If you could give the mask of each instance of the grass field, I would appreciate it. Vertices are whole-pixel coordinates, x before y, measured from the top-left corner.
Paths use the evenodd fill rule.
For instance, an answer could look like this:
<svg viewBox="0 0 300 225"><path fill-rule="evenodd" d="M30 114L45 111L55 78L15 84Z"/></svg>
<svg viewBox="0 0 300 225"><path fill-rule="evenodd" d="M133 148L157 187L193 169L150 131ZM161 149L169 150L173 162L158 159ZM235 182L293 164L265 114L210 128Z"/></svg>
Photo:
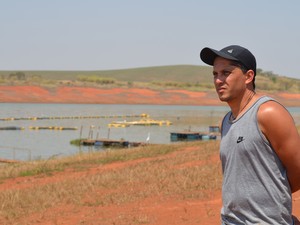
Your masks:
<svg viewBox="0 0 300 225"><path fill-rule="evenodd" d="M218 142L195 142L166 145L157 145L125 150L110 150L103 152L97 152L73 156L68 158L7 165L0 167L1 187L0 199L1 203L0 214L0 224L34 224L34 221L26 221L34 215L42 215L59 206L78 207L106 208L131 204L142 202L149 199L159 198L165 199L174 198L183 201L193 200L202 201L209 199L216 192L220 192L221 182L220 164L218 162ZM105 222L118 221L117 214L115 218L102 218L101 224L114 224ZM127 224L143 224L145 223L131 221ZM151 218L143 218L150 223ZM128 220L134 220L128 215Z"/></svg>

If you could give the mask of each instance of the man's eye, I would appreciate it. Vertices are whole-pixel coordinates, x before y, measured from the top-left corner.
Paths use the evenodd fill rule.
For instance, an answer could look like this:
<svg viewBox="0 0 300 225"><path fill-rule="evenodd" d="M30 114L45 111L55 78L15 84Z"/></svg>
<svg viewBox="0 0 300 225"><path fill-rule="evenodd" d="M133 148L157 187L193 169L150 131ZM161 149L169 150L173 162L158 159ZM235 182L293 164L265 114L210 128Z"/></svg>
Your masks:
<svg viewBox="0 0 300 225"><path fill-rule="evenodd" d="M224 71L224 75L227 76L228 76L232 73L229 71Z"/></svg>

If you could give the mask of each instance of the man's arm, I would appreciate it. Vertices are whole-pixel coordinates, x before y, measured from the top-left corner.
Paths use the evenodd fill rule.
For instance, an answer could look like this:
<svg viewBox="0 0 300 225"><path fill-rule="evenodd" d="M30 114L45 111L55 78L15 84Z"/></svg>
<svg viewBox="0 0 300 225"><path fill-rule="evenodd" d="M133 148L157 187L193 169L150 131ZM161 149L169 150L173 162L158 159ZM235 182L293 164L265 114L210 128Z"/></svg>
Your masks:
<svg viewBox="0 0 300 225"><path fill-rule="evenodd" d="M260 106L258 113L258 121L260 128L265 136L271 144L271 145L278 156L287 170L287 174L291 188L291 192L295 192L300 189L300 137L297 130L292 117L288 111L284 107L278 103L274 101L268 101Z"/></svg>

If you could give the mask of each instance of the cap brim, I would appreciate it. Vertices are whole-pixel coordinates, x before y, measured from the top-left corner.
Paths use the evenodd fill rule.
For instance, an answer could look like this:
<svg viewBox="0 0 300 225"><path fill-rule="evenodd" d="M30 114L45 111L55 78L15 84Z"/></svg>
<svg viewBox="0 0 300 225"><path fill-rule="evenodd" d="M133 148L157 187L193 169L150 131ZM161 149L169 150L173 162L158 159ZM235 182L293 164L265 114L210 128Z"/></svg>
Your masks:
<svg viewBox="0 0 300 225"><path fill-rule="evenodd" d="M219 56L220 57L231 60L238 61L240 61L239 60L223 52L219 51L209 48L205 47L207 48L203 48L200 53L200 57L202 61L209 65L213 65L214 63L215 58Z"/></svg>

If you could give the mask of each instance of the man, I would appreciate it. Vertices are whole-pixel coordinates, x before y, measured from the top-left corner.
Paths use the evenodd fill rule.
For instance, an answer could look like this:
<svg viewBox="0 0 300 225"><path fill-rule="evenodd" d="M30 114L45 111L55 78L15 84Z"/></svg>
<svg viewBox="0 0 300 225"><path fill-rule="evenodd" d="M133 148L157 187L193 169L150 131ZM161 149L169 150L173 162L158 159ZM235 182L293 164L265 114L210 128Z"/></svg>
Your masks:
<svg viewBox="0 0 300 225"><path fill-rule="evenodd" d="M283 106L273 99L266 96L258 96L255 92L256 60L253 54L246 48L236 45L231 45L219 51L209 48L202 49L200 56L203 62L213 66L213 76L215 88L220 100L227 103L231 110L223 119L221 130L220 156L222 164L223 177L222 194L223 206L221 212L222 224L271 224L290 225L294 224L292 213L292 193L300 189L300 138L291 115Z"/></svg>

